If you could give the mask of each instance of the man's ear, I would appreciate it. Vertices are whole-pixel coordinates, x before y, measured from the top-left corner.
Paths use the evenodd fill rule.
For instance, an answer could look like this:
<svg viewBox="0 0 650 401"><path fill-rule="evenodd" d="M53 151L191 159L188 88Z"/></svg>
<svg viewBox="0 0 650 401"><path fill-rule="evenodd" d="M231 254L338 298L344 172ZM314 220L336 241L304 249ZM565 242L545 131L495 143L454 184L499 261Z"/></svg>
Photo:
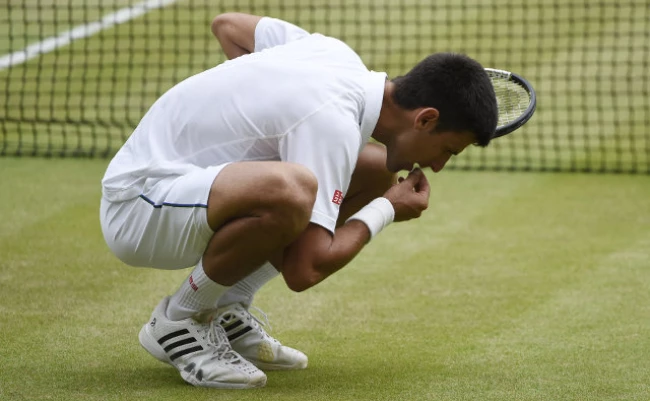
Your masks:
<svg viewBox="0 0 650 401"><path fill-rule="evenodd" d="M422 131L429 132L433 132L438 123L439 115L439 111L435 108L422 108L417 114L415 118L415 128Z"/></svg>

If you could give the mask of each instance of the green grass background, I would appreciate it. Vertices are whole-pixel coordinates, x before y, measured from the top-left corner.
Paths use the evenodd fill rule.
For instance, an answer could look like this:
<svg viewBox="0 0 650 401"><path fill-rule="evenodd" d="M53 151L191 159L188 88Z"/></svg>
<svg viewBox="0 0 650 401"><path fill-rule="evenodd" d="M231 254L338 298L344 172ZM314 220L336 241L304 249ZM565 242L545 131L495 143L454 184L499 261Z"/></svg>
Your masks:
<svg viewBox="0 0 650 401"><path fill-rule="evenodd" d="M175 370L154 360L138 345L137 332L161 297L174 291L188 271L170 272L131 268L120 263L105 247L98 225L99 185L107 160L4 158L0 162L0 400L197 400L650 400L650 176L451 172L430 176L433 190L430 210L419 220L390 226L347 268L306 293L294 294L277 278L261 291L256 303L269 313L277 338L308 353L311 367L302 372L271 372L266 388L248 391L206 390L185 385ZM515 135L501 139L485 150L471 149L452 163L457 168L576 169L650 171L647 24L650 8L638 1L499 0L381 1L219 1L186 0L0 73L0 154L109 153L118 147L157 95L182 78L224 60L206 27L214 14L234 10L273 15L347 40L372 68L396 75L433 50L463 51L487 65L514 70L531 79L539 93L539 109L533 120ZM0 3L0 56L133 3L127 0L93 1L6 0Z"/></svg>
<svg viewBox="0 0 650 401"><path fill-rule="evenodd" d="M279 278L261 290L256 303L270 315L275 337L308 353L311 365L303 372L270 372L267 388L243 391L199 389L184 384L175 370L153 359L138 345L137 332L161 297L174 291L188 271L169 272L127 267L112 256L103 241L98 224L99 182L107 161L1 158L0 199L0 400L443 400L650 400L650 229L650 176L446 172L430 176L432 187L431 207L420 220L392 225L378 236L351 265L306 293L291 293Z"/></svg>
<svg viewBox="0 0 650 401"><path fill-rule="evenodd" d="M404 73L424 56L437 51L465 52L487 66L515 71L532 81L538 93L538 111L523 131L495 143L486 151L472 150L456 166L463 168L650 172L650 104L648 93L649 74L650 10L646 2L635 0L602 0L594 3L581 0L435 0L352 0L248 0L181 0L174 4L9 69L0 71L0 116L1 154L111 154L122 142L157 96L183 78L220 63L224 59L208 29L213 16L224 11L241 11L283 18L309 29L342 38L358 52L370 68L395 76ZM131 4L136 0L7 0L0 3L0 55L20 48Z"/></svg>

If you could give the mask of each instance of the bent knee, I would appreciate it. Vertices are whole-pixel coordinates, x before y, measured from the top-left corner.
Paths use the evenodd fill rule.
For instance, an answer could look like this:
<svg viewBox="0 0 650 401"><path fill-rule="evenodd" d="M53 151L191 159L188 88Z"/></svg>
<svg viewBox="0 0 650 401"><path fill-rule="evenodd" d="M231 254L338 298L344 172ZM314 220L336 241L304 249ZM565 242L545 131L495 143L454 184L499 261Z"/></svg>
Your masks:
<svg viewBox="0 0 650 401"><path fill-rule="evenodd" d="M318 187L318 183L314 174L306 167L296 164L287 164L286 168L282 171L281 176L276 177L277 185L275 189L276 193L274 197L273 209L280 212L283 215L289 215L297 226L306 225L309 220L316 197Z"/></svg>
<svg viewBox="0 0 650 401"><path fill-rule="evenodd" d="M290 187L292 192L298 195L297 201L303 206L306 206L310 211L315 201L318 188L318 182L316 176L308 168L298 164L291 164L290 170L288 178Z"/></svg>
<svg viewBox="0 0 650 401"><path fill-rule="evenodd" d="M282 168L267 171L265 179L264 205L260 213L265 219L266 224L278 233L293 239L303 231L309 223L318 187L317 179L309 169L301 165L289 163L283 163Z"/></svg>

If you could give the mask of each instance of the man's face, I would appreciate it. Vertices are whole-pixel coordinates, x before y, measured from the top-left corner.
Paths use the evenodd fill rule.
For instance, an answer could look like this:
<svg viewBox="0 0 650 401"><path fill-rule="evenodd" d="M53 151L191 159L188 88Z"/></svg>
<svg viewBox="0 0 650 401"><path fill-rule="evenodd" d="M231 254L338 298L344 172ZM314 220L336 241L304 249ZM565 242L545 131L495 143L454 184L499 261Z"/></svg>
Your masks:
<svg viewBox="0 0 650 401"><path fill-rule="evenodd" d="M469 132L457 132L453 131L435 132L432 133L421 130L412 129L403 133L390 143L386 144L387 150L387 158L386 165L390 172L397 172L401 170L411 170L416 162L422 168L431 167L434 172L440 172L452 155L456 155L463 151L465 148L475 142L475 138L473 134Z"/></svg>

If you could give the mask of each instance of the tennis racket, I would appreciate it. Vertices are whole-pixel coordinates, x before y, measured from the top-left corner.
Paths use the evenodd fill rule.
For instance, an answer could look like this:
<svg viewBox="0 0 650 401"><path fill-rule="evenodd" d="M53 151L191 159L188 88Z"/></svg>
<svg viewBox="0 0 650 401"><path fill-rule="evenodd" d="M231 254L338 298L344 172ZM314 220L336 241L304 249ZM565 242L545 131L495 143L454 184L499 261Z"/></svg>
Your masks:
<svg viewBox="0 0 650 401"><path fill-rule="evenodd" d="M493 138L501 137L514 131L523 125L531 118L535 111L536 107L536 94L531 84L519 75L507 71L495 69L485 68L486 71L493 85L496 95L499 116L496 130Z"/></svg>

